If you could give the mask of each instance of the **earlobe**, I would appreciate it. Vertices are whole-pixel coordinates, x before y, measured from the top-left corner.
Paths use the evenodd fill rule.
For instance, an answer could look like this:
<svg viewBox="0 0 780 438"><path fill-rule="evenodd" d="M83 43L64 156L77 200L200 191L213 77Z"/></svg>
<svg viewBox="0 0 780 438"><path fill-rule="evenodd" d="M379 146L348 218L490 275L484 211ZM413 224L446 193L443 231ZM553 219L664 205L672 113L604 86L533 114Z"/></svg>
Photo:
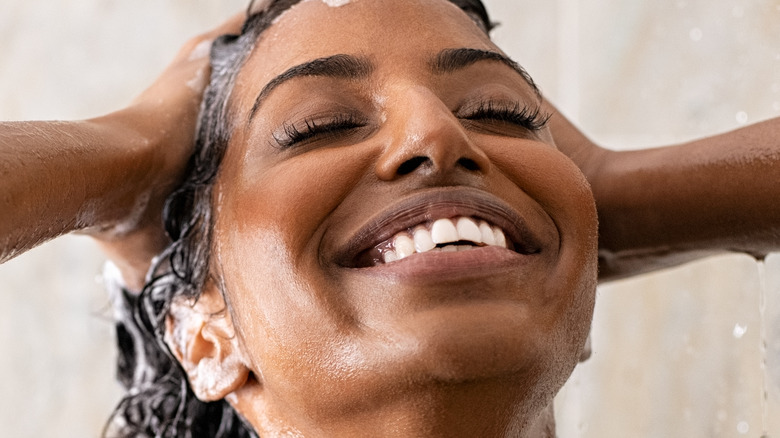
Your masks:
<svg viewBox="0 0 780 438"><path fill-rule="evenodd" d="M178 360L187 374L192 390L198 398L204 401L218 401L241 387L247 381L249 370L238 342L230 316L221 293L212 282L209 282L197 302L193 303L183 299L172 302L166 324L165 341L173 354Z"/></svg>

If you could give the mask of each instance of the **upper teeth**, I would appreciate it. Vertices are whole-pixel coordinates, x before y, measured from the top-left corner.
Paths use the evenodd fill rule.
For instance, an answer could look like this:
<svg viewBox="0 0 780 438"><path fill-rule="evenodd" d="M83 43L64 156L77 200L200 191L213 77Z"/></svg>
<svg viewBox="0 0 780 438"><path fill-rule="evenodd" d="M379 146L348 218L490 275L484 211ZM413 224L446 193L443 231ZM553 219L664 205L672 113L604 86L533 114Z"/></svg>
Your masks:
<svg viewBox="0 0 780 438"><path fill-rule="evenodd" d="M460 241L464 241L483 246L492 246L507 247L507 242L503 231L498 227L489 225L487 222L467 217L457 217L450 219L439 219L431 223L416 226L410 231L402 231L386 241L376 246L384 262L389 263L408 257L413 254L440 250L445 251L454 251L472 249L473 245L449 245Z"/></svg>

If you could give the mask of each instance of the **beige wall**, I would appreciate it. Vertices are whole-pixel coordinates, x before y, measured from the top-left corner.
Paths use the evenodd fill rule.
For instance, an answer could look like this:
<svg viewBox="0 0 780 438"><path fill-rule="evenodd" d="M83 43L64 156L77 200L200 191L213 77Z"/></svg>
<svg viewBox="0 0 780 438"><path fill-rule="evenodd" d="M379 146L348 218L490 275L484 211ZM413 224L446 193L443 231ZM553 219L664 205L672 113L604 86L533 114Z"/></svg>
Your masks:
<svg viewBox="0 0 780 438"><path fill-rule="evenodd" d="M780 0L561 0L542 2L526 0L487 0L494 18L504 24L495 33L498 43L530 71L547 94L594 139L613 148L631 148L677 142L780 115ZM600 288L594 330L594 358L579 367L559 399L560 437L711 437L758 436L761 432L761 396L759 286L756 263L748 256L728 255ZM107 299L98 279L102 259L85 237L64 237L0 266L0 375L0 424L4 436L96 436L119 395L113 376L114 347ZM243 7L244 1L168 0L50 0L44 3L19 0L4 0L0 12L0 120L84 118L118 108L150 82L185 39ZM780 257L770 257L766 263L768 305L764 323L769 334L769 403L772 436L780 436Z"/></svg>

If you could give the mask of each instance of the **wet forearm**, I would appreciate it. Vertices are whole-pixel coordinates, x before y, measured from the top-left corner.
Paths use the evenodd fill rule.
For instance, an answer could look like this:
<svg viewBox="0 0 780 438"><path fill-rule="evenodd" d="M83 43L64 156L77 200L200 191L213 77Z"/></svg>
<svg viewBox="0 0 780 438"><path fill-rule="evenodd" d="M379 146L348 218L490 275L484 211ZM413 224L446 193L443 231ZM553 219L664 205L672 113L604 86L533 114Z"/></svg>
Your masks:
<svg viewBox="0 0 780 438"><path fill-rule="evenodd" d="M610 152L602 159L598 175L591 180L600 215L600 250L603 278L624 276L673 265L716 252L727 251L745 252L760 257L780 248L780 119L774 119L735 131L676 146L638 151Z"/></svg>
<svg viewBox="0 0 780 438"><path fill-rule="evenodd" d="M546 109L552 113L550 128L559 149L573 160L585 174L591 184L598 209L600 240L600 279L605 280L629 276L671 266L719 252L736 251L761 256L780 249L780 150L780 119L775 119L723 134L675 146L635 151L612 151L599 147L549 104Z"/></svg>
<svg viewBox="0 0 780 438"><path fill-rule="evenodd" d="M133 207L142 202L144 189L150 170L149 144L134 131L116 120L124 115L115 114L95 120L75 122L0 122L0 239L0 262L7 260L45 241L71 231L87 229L107 229L119 227L132 218Z"/></svg>

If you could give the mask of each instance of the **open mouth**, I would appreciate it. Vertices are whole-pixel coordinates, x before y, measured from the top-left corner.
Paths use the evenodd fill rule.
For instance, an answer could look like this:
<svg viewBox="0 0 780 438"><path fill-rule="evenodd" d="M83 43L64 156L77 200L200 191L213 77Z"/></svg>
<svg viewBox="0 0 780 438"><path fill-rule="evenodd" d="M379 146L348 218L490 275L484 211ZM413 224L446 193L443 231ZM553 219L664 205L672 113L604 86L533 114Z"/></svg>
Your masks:
<svg viewBox="0 0 780 438"><path fill-rule="evenodd" d="M492 251L505 250L524 255L540 253L541 247L539 241L529 229L524 218L506 204L491 195L472 189L443 188L420 196L413 196L400 202L366 223L343 249L339 258L343 267L368 268L393 264L408 258L415 258L430 253L476 251L488 247Z"/></svg>
<svg viewBox="0 0 780 438"><path fill-rule="evenodd" d="M472 217L461 216L454 218L443 218L416 225L407 230L398 233L369 250L366 255L362 256L363 264L373 265L386 264L402 260L413 255L431 252L451 252L464 251L491 246L506 248L513 246L507 239L503 230L499 227Z"/></svg>

